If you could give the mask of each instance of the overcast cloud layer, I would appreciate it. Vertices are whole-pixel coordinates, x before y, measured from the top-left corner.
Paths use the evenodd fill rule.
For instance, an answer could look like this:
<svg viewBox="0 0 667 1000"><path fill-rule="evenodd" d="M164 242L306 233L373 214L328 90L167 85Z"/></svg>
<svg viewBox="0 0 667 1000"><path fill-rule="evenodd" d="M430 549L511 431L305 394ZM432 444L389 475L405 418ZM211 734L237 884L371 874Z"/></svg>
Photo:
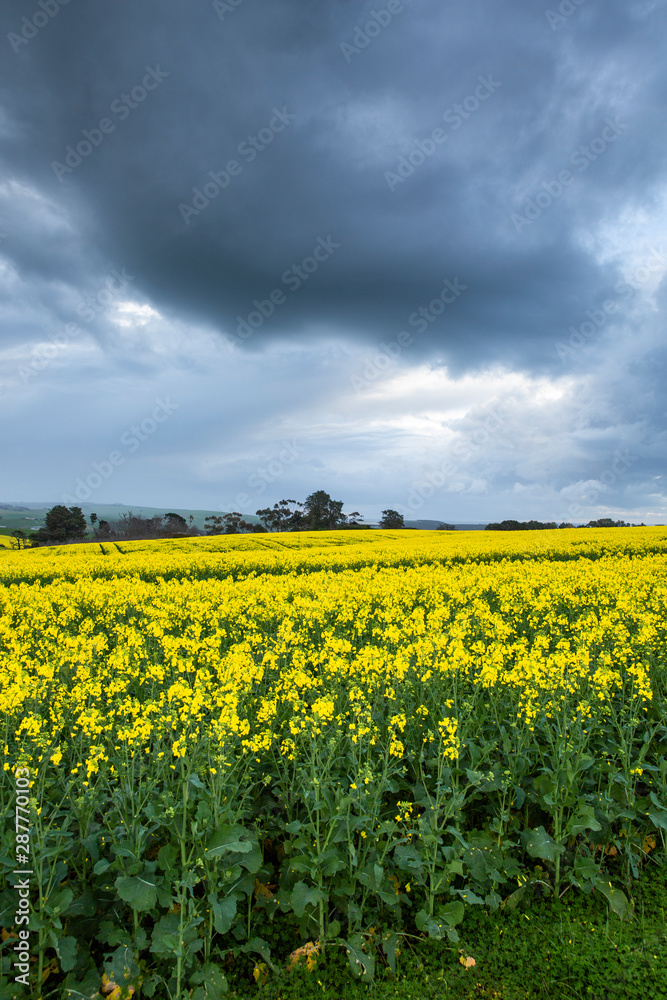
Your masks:
<svg viewBox="0 0 667 1000"><path fill-rule="evenodd" d="M667 0L574 0L526 4L524 0L317 0L102 0L92 5L79 0L5 0L2 12L0 110L0 405L4 427L1 500L77 500L244 511L323 488L373 521L389 506L413 517L476 522L512 517L582 522L601 515L659 524L667 520L665 369L667 210L665 107L667 103Z"/></svg>

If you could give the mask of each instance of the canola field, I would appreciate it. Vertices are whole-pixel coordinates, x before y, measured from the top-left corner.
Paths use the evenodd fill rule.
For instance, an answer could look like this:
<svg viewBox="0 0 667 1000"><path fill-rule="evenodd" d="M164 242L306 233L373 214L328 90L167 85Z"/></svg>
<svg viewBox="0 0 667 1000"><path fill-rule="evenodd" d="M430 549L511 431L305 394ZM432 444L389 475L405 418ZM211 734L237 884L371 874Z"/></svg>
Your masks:
<svg viewBox="0 0 667 1000"><path fill-rule="evenodd" d="M65 996L94 996L102 983L115 1000L140 988L144 996L222 996L229 976L246 976L252 985L299 961L313 969L332 946L345 948L351 974L371 980L378 961L392 970L405 933L459 941L468 908L528 905L535 893L600 892L618 918L632 915L632 883L642 867L667 862L667 528L523 532L325 532L69 546L0 553L0 703L4 728L2 860L5 875L16 867L15 775L30 774L30 832L21 850L30 851L35 980L56 984ZM16 898L10 886L0 896L4 975L9 978Z"/></svg>

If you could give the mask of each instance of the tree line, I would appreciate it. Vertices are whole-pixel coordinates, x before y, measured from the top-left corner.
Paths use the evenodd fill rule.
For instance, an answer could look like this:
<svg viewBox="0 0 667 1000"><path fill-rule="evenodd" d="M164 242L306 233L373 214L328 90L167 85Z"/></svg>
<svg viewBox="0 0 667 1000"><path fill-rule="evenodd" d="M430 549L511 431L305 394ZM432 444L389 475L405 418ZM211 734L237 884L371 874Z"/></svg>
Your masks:
<svg viewBox="0 0 667 1000"><path fill-rule="evenodd" d="M271 507L257 510L258 523L247 522L239 511L209 516L205 519L205 533L196 526L192 514L187 521L183 516L173 512L148 518L129 511L113 522L98 518L97 513L90 513L90 526L81 508L56 505L47 512L44 526L29 535L19 529L12 533L17 548L88 541L90 531L95 540L102 541L176 538L206 535L353 529L370 529L357 510L347 515L343 512L344 502L332 499L324 490L317 490L301 502L290 499L280 500ZM404 516L392 509L383 510L380 528L405 529ZM441 524L439 528L453 530L454 526Z"/></svg>
<svg viewBox="0 0 667 1000"><path fill-rule="evenodd" d="M574 524L564 522L559 525L554 522L541 522L534 520L524 522L511 519L496 523L491 523L487 525L485 530L507 531L514 530L546 530L555 529L574 528ZM645 526L644 524L636 525L620 520L615 521L610 518L602 518L590 521L584 525L579 525L579 527L598 527L602 528L613 527L628 527Z"/></svg>
<svg viewBox="0 0 667 1000"><path fill-rule="evenodd" d="M348 515L343 512L344 502L335 500L322 489L309 495L304 502L284 498L270 507L255 511L260 523L249 523L240 512L208 516L205 520L205 533L196 526L192 515L186 520L182 515L173 512L148 518L129 511L113 522L98 518L96 513L90 513L90 527L80 507L55 506L47 512L44 526L28 536L20 528L12 532L15 547L22 548L89 541L89 531L97 541L131 540L192 537L204 535L331 530L353 530L370 529L357 510ZM525 530L544 530L575 527L569 523L541 522L534 520L525 522L509 519L501 522L487 524L486 530L504 531ZM402 514L392 509L385 509L379 525L381 529L408 530ZM624 521L601 518L579 527L624 527L637 526ZM455 524L439 523L436 530L456 531Z"/></svg>
<svg viewBox="0 0 667 1000"><path fill-rule="evenodd" d="M128 512L121 515L117 521L111 522L98 518L96 513L90 513L90 528L81 508L56 505L46 513L44 526L28 536L18 528L12 535L18 548L86 541L89 529L96 540L120 540L162 538L180 536L200 533L193 527L194 517L190 516L190 525L181 515L172 512L165 515L148 518Z"/></svg>

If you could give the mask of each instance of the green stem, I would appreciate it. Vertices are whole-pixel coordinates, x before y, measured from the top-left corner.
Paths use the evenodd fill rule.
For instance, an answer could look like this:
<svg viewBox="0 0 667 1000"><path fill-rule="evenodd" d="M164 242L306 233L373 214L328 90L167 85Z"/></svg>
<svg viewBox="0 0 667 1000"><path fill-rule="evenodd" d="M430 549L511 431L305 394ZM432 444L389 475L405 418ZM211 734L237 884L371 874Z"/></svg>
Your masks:
<svg viewBox="0 0 667 1000"><path fill-rule="evenodd" d="M181 880L179 934L179 944L177 958L177 974L176 997L180 1000L181 996L181 990L183 955L184 937L184 915L186 899L184 881L187 868L187 858L185 846L185 837L187 826L187 807L189 792L189 781L184 775L182 765L181 770L181 776L183 792L183 816L181 828L179 834L181 861Z"/></svg>
<svg viewBox="0 0 667 1000"><path fill-rule="evenodd" d="M563 806L555 810L554 819L554 838L559 849L560 848ZM556 857L555 873L554 896L558 898L560 882L561 858L560 849Z"/></svg>
<svg viewBox="0 0 667 1000"><path fill-rule="evenodd" d="M183 957L183 943L184 911L185 907L184 892L183 886L181 886L181 897L179 927L179 944L177 956L177 973L176 996L177 1000L181 1000L182 961Z"/></svg>

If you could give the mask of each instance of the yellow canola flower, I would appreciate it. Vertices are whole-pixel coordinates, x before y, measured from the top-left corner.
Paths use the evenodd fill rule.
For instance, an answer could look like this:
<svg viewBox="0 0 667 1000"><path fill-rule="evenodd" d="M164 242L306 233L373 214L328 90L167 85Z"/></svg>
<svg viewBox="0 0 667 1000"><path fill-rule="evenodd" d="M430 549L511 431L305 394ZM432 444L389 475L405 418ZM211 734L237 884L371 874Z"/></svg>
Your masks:
<svg viewBox="0 0 667 1000"><path fill-rule="evenodd" d="M223 772L236 759L281 760L294 766L332 738L359 756L359 767L384 755L399 763L410 753L440 754L448 765L455 764L480 706L499 706L501 722L525 739L535 727L562 719L587 728L615 712L636 719L664 686L664 647L667 636L667 541L663 528L516 532L322 532L123 543L122 552L91 544L22 551L0 550L0 708L6 721L5 768L41 760L59 774L114 775L138 754L151 763L182 760L204 748L207 773Z"/></svg>

